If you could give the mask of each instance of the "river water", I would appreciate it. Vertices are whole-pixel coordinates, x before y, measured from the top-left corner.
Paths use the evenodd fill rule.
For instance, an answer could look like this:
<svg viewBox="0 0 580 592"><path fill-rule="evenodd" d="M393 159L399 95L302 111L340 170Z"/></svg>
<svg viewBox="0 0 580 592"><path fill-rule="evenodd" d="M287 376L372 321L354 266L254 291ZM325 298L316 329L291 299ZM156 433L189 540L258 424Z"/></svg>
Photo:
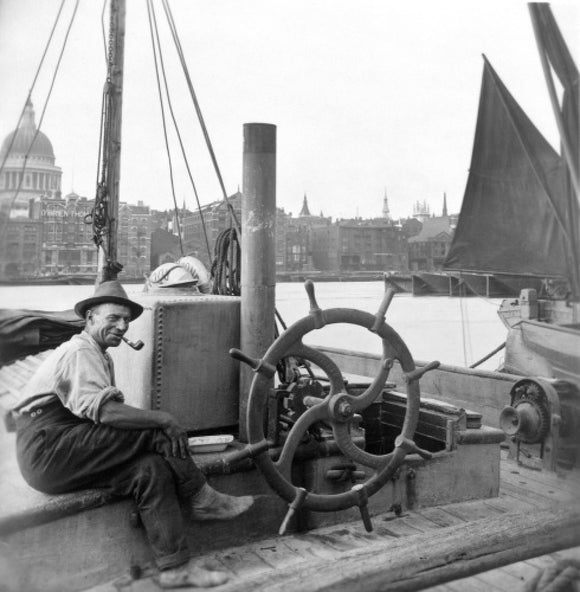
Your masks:
<svg viewBox="0 0 580 592"><path fill-rule="evenodd" d="M472 364L486 355L505 340L506 330L496 313L502 299L465 298L437 296L431 297L414 297L409 294L396 294L385 319L401 336L416 360L429 361L437 359L443 363L464 366ZM93 285L75 286L0 286L0 308L15 308L57 311L71 309L77 301L90 296L93 292ZM316 297L320 308L357 308L374 314L378 309L384 293L383 281L371 282L323 282L316 284ZM304 341L308 343L381 354L380 341L375 335L360 327L342 324L326 327L307 336ZM302 283L279 283L276 287L276 307L288 326L309 313L309 302ZM501 364L501 351L479 367L493 371ZM129 294L140 292L142 286L131 284L125 286Z"/></svg>

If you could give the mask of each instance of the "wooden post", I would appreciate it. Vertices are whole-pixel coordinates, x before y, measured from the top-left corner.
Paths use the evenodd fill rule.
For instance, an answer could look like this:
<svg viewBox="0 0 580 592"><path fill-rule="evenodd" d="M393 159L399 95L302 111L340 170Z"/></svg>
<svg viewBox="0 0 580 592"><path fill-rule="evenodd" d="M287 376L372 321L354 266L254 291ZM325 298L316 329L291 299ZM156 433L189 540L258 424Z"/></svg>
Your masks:
<svg viewBox="0 0 580 592"><path fill-rule="evenodd" d="M276 210L276 125L253 123L244 125L242 224L241 307L241 324L240 341L242 353L255 358L262 358L274 339L275 315L275 232ZM253 371L244 364L240 370L239 436L241 441L247 441L247 412L250 386L253 379Z"/></svg>
<svg viewBox="0 0 580 592"><path fill-rule="evenodd" d="M103 281L116 279L120 267L117 260L118 250L117 246L118 232L119 192L120 176L121 140L123 78L126 0L111 0L110 9L111 13L110 24L111 29L110 68L108 77L109 93L108 99L109 103L108 115L109 121L105 123L105 129L109 129L105 139L106 144L102 153L107 157L107 170L106 187L108 198L108 205L109 225L106 238L106 253L103 248L99 248L98 259L97 284Z"/></svg>

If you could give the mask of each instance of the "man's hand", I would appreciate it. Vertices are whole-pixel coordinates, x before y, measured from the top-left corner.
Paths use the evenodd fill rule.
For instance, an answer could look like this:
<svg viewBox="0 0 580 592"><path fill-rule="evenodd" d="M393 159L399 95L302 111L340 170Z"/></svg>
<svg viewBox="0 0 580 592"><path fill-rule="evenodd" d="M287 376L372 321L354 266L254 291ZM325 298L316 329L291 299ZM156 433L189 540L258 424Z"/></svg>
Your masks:
<svg viewBox="0 0 580 592"><path fill-rule="evenodd" d="M188 456L188 437L185 429L179 425L176 419L170 414L166 412L159 412L164 414L163 423L163 430L166 436L169 438L171 445L170 451L172 456L176 457L185 458Z"/></svg>
<svg viewBox="0 0 580 592"><path fill-rule="evenodd" d="M100 416L100 422L117 428L128 429L141 429L156 428L161 430L167 438L168 442L163 441L163 454L179 458L188 458L188 439L186 431L178 422L176 418L168 412L156 410L149 410L133 407L117 401L109 400L102 405Z"/></svg>

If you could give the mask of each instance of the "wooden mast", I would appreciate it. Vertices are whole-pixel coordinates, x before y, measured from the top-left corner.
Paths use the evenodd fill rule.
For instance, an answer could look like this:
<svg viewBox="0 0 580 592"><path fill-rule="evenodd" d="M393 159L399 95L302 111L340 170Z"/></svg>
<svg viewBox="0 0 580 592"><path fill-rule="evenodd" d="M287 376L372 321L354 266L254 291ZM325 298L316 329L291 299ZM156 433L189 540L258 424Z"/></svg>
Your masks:
<svg viewBox="0 0 580 592"><path fill-rule="evenodd" d="M120 172L122 107L124 51L126 4L126 0L111 0L110 8L109 58L106 94L106 103L103 140L103 169L105 173L105 194L108 223L103 243L98 248L98 259L97 284L106 281L116 279L118 273L123 267L117 262L118 250L117 246Z"/></svg>

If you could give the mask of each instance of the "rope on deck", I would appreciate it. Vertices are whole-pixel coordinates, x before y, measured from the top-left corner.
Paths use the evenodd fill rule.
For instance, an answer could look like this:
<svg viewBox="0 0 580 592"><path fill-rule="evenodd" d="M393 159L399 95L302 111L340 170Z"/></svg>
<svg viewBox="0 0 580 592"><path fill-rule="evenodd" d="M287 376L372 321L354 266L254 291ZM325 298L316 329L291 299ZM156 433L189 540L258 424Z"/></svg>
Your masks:
<svg viewBox="0 0 580 592"><path fill-rule="evenodd" d="M538 571L536 575L522 587L522 592L574 592L578 589L576 584L580 583L580 561L576 560L565 559L557 562L547 568Z"/></svg>

